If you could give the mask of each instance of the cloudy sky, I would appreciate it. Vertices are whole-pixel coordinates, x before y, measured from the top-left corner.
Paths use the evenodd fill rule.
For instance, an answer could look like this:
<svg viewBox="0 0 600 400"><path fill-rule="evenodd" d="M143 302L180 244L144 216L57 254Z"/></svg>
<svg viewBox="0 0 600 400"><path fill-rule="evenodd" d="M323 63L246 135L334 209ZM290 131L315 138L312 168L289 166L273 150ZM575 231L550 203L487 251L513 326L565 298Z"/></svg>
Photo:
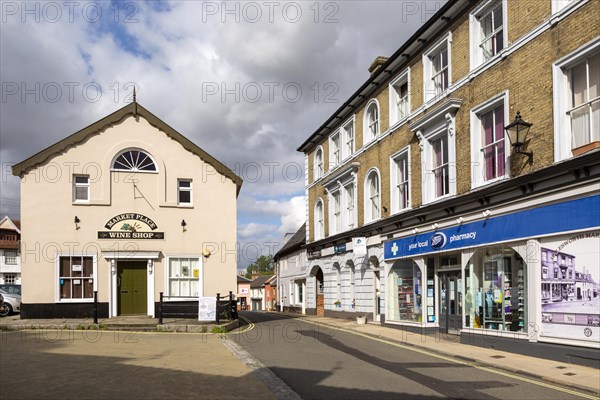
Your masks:
<svg viewBox="0 0 600 400"><path fill-rule="evenodd" d="M2 100L0 114L0 160L2 167L0 190L0 214L19 217L19 181L10 172L11 166L129 103L133 84L138 88L138 102L239 174L245 181L238 199L238 238L240 250L239 268L244 267L260 253L267 254L286 232L294 232L304 220L304 157L295 149L312 133L369 77L367 68L377 55L390 56L440 7L435 1L247 2L188 1L105 1L37 2L3 1L0 37L0 76L2 84Z"/></svg>

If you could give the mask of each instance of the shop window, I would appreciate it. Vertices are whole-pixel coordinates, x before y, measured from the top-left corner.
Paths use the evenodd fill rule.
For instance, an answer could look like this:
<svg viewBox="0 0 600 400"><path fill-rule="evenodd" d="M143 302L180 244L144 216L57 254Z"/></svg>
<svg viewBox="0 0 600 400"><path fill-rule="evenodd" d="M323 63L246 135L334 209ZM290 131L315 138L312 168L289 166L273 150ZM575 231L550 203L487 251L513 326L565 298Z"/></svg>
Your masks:
<svg viewBox="0 0 600 400"><path fill-rule="evenodd" d="M178 179L178 204L187 206L192 205L192 180L186 179Z"/></svg>
<svg viewBox="0 0 600 400"><path fill-rule="evenodd" d="M4 258L5 264L14 265L18 264L17 263L17 258L18 252L15 250L5 250L4 253Z"/></svg>
<svg viewBox="0 0 600 400"><path fill-rule="evenodd" d="M525 332L527 328L526 309L526 266L522 258L513 249L506 247L498 247L478 250L468 263L465 271L466 281L465 310L466 314L465 323L467 327L492 330L519 332Z"/></svg>
<svg viewBox="0 0 600 400"><path fill-rule="evenodd" d="M88 175L75 175L73 178L73 202L89 202L90 198L90 184Z"/></svg>
<svg viewBox="0 0 600 400"><path fill-rule="evenodd" d="M94 285L96 277L96 263L94 257L90 256L61 256L58 260L58 286L59 301L74 300L85 300L90 301L93 297Z"/></svg>
<svg viewBox="0 0 600 400"><path fill-rule="evenodd" d="M126 150L120 153L115 159L112 166L113 170L121 171L144 172L156 172L157 170L156 165L151 156L142 150L133 149L131 150Z"/></svg>
<svg viewBox="0 0 600 400"><path fill-rule="evenodd" d="M390 272L389 278L390 292L390 306L388 318L391 320L400 321L422 322L422 299L421 276L421 271L417 265L411 260L400 260L395 262Z"/></svg>
<svg viewBox="0 0 600 400"><path fill-rule="evenodd" d="M199 297L199 278L200 274L199 259L195 258L169 258L168 280L169 282L169 293L170 297Z"/></svg>

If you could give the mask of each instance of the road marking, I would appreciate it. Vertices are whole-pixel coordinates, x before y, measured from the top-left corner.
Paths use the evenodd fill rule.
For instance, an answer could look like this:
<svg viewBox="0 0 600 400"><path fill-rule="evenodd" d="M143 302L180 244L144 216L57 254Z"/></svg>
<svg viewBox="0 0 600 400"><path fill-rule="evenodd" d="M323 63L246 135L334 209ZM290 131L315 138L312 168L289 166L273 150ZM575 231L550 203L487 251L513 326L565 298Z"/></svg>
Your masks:
<svg viewBox="0 0 600 400"><path fill-rule="evenodd" d="M507 372L498 370L488 367L477 365L477 364L456 359L451 357L445 356L407 345L402 344L358 332L338 327L334 327L340 331L356 335L379 342L394 346L400 348L430 356L436 358L463 365L472 367L481 370L500 375L528 383L556 390L565 393L571 394L583 398L593 400L598 400L600 397L589 394L583 393L551 384L546 383L533 379L524 377ZM304 319L300 319L300 320L310 324L326 327L332 327L329 325ZM292 319L297 319L296 317L286 316Z"/></svg>

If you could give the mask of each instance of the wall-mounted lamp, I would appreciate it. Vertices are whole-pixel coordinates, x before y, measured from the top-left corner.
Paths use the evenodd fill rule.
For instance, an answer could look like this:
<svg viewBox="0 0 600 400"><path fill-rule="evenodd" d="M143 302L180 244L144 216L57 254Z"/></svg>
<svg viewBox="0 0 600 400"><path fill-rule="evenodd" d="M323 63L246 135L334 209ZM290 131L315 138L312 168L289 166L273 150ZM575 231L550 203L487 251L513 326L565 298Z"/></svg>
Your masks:
<svg viewBox="0 0 600 400"><path fill-rule="evenodd" d="M484 218L488 218L491 214L491 212L489 209L484 211L483 212L482 214Z"/></svg>
<svg viewBox="0 0 600 400"><path fill-rule="evenodd" d="M419 232L419 228L416 228L416 227L412 230L413 234L415 234Z"/></svg>
<svg viewBox="0 0 600 400"><path fill-rule="evenodd" d="M528 163L531 164L533 163L533 152L525 152L520 149L526 141L528 133L530 128L533 124L525 121L521 118L520 112L517 112L516 116L513 122L512 122L504 128L512 146L514 149L515 154L523 154L528 156Z"/></svg>
<svg viewBox="0 0 600 400"><path fill-rule="evenodd" d="M183 233L184 232L188 229L186 229L187 224L185 220L182 219L181 224Z"/></svg>
<svg viewBox="0 0 600 400"><path fill-rule="evenodd" d="M460 217L456 219L456 223L460 225L461 224L464 222L464 218L462 217Z"/></svg>
<svg viewBox="0 0 600 400"><path fill-rule="evenodd" d="M435 230L437 229L439 225L437 224L439 223L433 223L431 226L432 229Z"/></svg>
<svg viewBox="0 0 600 400"><path fill-rule="evenodd" d="M74 217L75 229L78 230L80 229L79 223L80 225L81 220L76 216Z"/></svg>
<svg viewBox="0 0 600 400"><path fill-rule="evenodd" d="M203 257L205 258L209 258L211 255L211 251L207 249L204 249L202 252Z"/></svg>

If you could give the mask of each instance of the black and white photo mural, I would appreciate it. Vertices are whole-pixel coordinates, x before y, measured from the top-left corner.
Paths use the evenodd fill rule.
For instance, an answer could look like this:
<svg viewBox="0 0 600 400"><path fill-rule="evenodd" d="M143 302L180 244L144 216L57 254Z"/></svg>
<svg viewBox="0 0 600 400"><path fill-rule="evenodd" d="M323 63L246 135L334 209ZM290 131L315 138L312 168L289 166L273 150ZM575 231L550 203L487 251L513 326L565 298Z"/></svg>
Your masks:
<svg viewBox="0 0 600 400"><path fill-rule="evenodd" d="M595 231L575 234L542 242L541 257L541 293L542 331L544 336L591 341L597 343L600 339L600 231Z"/></svg>

